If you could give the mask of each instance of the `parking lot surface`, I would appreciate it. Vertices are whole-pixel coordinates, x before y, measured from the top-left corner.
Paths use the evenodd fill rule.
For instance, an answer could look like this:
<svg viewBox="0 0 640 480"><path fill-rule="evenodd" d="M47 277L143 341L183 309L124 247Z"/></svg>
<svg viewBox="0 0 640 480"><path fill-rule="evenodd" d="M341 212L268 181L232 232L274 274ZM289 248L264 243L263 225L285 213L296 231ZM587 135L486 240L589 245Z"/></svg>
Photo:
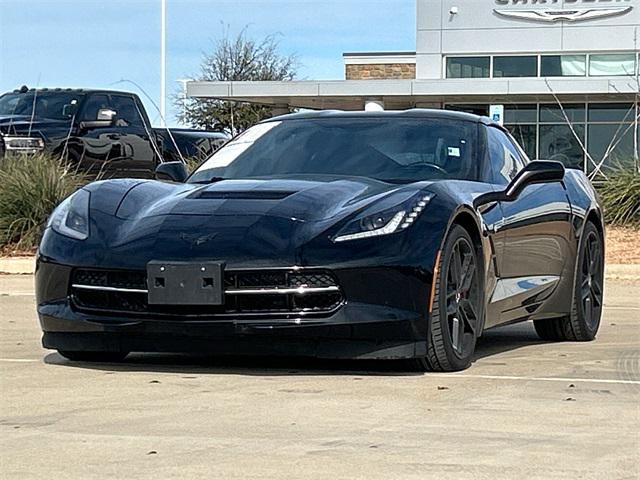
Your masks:
<svg viewBox="0 0 640 480"><path fill-rule="evenodd" d="M539 341L529 323L487 331L477 349L476 360L468 371L452 374L420 374L405 372L398 363L324 362L295 359L216 359L171 355L131 355L124 364L72 363L40 346L40 332L35 313L32 276L1 275L0 280L0 477L21 479L190 478L324 478L551 479L631 479L640 477L640 285L622 281L606 283L604 320L597 341L590 343L550 343Z"/></svg>

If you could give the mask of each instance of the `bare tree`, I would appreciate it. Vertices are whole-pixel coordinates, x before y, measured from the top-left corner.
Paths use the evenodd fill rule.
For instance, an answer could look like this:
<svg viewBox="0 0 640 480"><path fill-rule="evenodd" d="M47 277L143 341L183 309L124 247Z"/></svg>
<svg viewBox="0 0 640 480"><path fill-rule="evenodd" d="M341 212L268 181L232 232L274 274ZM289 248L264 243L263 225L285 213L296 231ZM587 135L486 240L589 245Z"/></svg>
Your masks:
<svg viewBox="0 0 640 480"><path fill-rule="evenodd" d="M224 36L215 43L212 53L204 53L197 81L289 81L295 78L298 64L296 55L285 56L279 53L279 44L275 35L270 35L260 40L249 38L245 27L236 37L231 37L227 28ZM185 99L181 96L175 96L174 101L179 112L178 120L182 123L201 128L226 131L235 134L270 116L271 112L267 106L211 99Z"/></svg>

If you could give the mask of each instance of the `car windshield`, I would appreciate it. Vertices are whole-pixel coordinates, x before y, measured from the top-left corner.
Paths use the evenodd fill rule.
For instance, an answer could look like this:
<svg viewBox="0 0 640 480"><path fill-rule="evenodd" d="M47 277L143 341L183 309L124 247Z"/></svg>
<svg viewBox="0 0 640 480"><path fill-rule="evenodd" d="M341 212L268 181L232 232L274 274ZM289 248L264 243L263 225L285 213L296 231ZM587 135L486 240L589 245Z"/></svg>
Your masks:
<svg viewBox="0 0 640 480"><path fill-rule="evenodd" d="M266 122L252 127L212 155L188 180L193 183L213 181L219 179L321 175L366 177L388 182L403 183L434 179L477 179L476 145L477 126L474 122L435 118L380 117L362 118L345 117L302 119Z"/></svg>
<svg viewBox="0 0 640 480"><path fill-rule="evenodd" d="M60 120L66 120L71 118L75 112L83 95L76 92L38 92L31 91L24 93L10 93L0 96L0 115L23 115Z"/></svg>

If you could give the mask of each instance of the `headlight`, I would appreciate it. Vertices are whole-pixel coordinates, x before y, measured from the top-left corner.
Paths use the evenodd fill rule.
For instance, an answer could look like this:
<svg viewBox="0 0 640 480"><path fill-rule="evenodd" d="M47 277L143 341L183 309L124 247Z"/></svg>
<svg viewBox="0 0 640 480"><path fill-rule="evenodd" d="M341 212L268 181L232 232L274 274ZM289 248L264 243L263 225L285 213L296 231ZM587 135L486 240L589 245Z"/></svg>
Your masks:
<svg viewBox="0 0 640 480"><path fill-rule="evenodd" d="M82 189L76 192L63 201L54 211L51 216L47 226L61 234L79 240L85 240L89 235L89 209L90 193Z"/></svg>
<svg viewBox="0 0 640 480"><path fill-rule="evenodd" d="M38 151L44 149L44 142L42 138L38 137L5 136L4 135L3 140L5 144L5 149L8 151L25 151L29 152Z"/></svg>
<svg viewBox="0 0 640 480"><path fill-rule="evenodd" d="M333 242L340 242L359 239L391 234L400 231L404 230L411 226L420 215L434 196L432 193L427 193L421 192L417 195L415 195L396 206L371 214L368 209L342 229L337 236L333 238Z"/></svg>

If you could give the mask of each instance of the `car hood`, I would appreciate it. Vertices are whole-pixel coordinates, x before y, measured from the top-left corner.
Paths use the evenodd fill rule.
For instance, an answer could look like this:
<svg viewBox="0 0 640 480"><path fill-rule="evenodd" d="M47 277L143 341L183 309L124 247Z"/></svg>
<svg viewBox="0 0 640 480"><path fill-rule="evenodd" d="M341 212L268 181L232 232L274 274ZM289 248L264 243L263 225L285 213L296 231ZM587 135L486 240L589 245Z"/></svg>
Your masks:
<svg viewBox="0 0 640 480"><path fill-rule="evenodd" d="M44 130L57 129L68 129L70 124L70 120L58 120L36 117L32 120L30 116L24 115L0 115L0 132L4 134L12 134L25 135L29 132L34 133Z"/></svg>
<svg viewBox="0 0 640 480"><path fill-rule="evenodd" d="M144 218L159 215L209 216L238 216L255 215L277 217L303 222L330 219L343 212L353 210L387 195L408 188L362 178L345 179L321 178L310 180L285 180L281 179L261 180L228 180L206 185L174 185L151 181L139 183L128 190L117 210L116 215L124 219Z"/></svg>
<svg viewBox="0 0 640 480"><path fill-rule="evenodd" d="M99 238L109 255L123 256L128 251L145 252L146 259L223 258L236 266L248 260L253 265L259 265L262 259L266 265L292 265L300 263L299 251L303 246L318 238L328 241L328 234L334 227L339 228L348 217L378 202L401 202L417 192L425 183L399 186L362 178L323 178L301 180L280 179L260 180L228 180L207 185L187 184L174 184L152 181L115 180L102 182L102 186L90 185L92 211L97 213L93 238ZM115 224L111 221L100 222L97 217L105 214L118 219ZM114 195L114 189L124 191L120 200Z"/></svg>

